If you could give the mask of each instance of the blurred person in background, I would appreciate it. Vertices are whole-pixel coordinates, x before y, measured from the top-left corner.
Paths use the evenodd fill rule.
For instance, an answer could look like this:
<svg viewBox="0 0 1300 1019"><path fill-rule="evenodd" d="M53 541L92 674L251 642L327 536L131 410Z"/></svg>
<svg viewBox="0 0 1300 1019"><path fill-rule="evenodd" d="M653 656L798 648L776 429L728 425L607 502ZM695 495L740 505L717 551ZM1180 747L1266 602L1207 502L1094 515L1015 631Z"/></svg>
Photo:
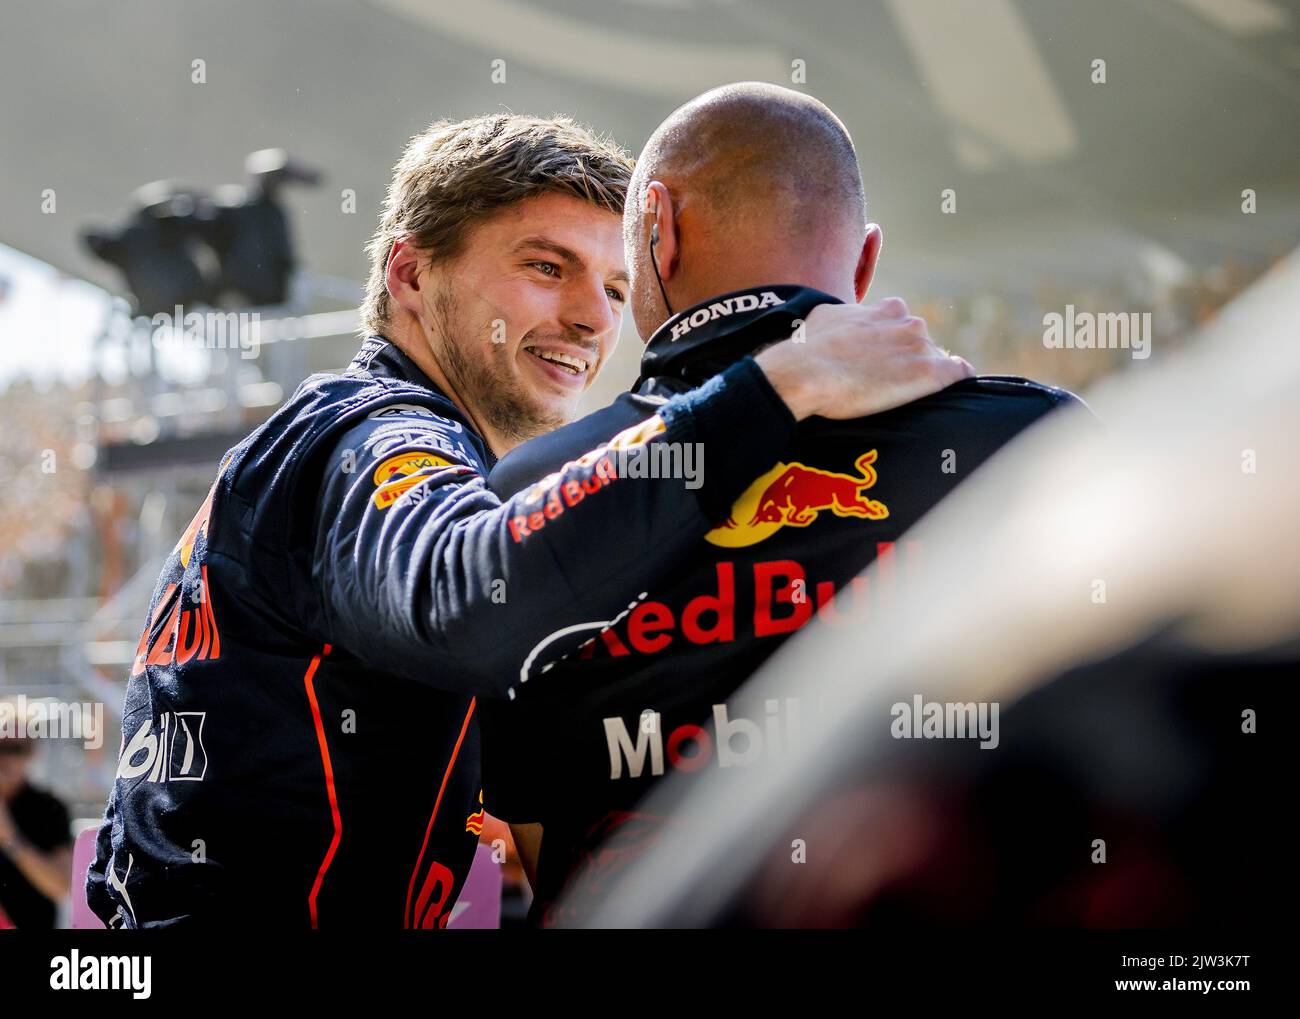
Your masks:
<svg viewBox="0 0 1300 1019"><path fill-rule="evenodd" d="M54 928L59 903L67 897L71 886L72 844L68 811L56 796L31 784L27 775L35 751L32 740L0 737L0 926L7 924L23 929Z"/></svg>

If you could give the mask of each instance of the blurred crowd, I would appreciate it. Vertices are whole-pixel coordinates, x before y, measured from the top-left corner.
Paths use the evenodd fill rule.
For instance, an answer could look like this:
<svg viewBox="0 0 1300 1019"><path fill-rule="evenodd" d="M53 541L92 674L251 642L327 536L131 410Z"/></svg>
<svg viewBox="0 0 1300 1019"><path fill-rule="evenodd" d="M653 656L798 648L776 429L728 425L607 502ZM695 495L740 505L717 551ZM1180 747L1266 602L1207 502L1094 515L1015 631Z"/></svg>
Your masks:
<svg viewBox="0 0 1300 1019"><path fill-rule="evenodd" d="M1149 279L1116 279L1104 284L1086 287L1055 282L1040 282L1032 290L1032 300L1014 300L995 290L960 298L929 298L908 303L930 324L930 334L972 362L981 373L1018 375L1081 392L1099 379L1132 363L1130 350L1056 350L1044 346L1044 315L1063 312L1071 304L1079 313L1151 313L1152 345L1157 357L1181 348L1198 330L1213 320L1221 309L1287 254L1281 247L1271 259L1246 261L1231 255L1214 267L1190 271L1181 282L1155 286Z"/></svg>
<svg viewBox="0 0 1300 1019"><path fill-rule="evenodd" d="M93 431L87 432L89 386L56 383L40 388L26 378L13 381L0 393L5 435L0 460L0 601L110 596L123 581L123 548L132 526L124 513L133 500L125 492L98 480L91 469L94 462Z"/></svg>

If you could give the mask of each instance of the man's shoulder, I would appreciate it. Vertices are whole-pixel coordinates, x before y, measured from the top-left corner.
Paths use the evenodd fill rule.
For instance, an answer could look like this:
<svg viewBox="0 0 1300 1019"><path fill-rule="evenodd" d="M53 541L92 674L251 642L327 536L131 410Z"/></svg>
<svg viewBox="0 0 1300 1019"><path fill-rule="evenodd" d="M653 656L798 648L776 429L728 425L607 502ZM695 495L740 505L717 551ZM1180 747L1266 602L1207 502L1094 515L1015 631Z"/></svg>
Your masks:
<svg viewBox="0 0 1300 1019"><path fill-rule="evenodd" d="M429 442L471 464L482 458L483 451L476 435L468 428L455 404L439 393L403 380L357 373L321 373L305 380L279 410L232 452L232 485L261 487L268 479L293 477L311 462L327 459L341 447L355 447L358 454L388 439L398 442Z"/></svg>
<svg viewBox="0 0 1300 1019"><path fill-rule="evenodd" d="M1059 408L1070 406L1086 407L1082 400L1068 390L1022 377L1007 375L982 375L960 381L936 393L882 414L860 420L865 426L871 423L886 424L899 421L933 420L993 425L1002 422L1023 426Z"/></svg>
<svg viewBox="0 0 1300 1019"><path fill-rule="evenodd" d="M358 429L366 431L400 428L424 427L454 434L471 434L461 412L449 398L416 383L390 377L351 373L322 373L306 379L282 409L292 421L314 438L339 436Z"/></svg>
<svg viewBox="0 0 1300 1019"><path fill-rule="evenodd" d="M457 407L446 397L420 386L382 377L373 381L377 384L353 392L332 381L325 383L342 402L332 413L333 422L325 429L331 450L350 449L357 455L381 455L385 449L401 447L427 447L460 463L479 468L489 460L487 450L480 437L470 427Z"/></svg>
<svg viewBox="0 0 1300 1019"><path fill-rule="evenodd" d="M319 374L306 379L276 413L226 454L218 473L211 512L226 523L209 536L210 546L241 561L257 554L268 554L275 563L262 563L263 571L277 570L290 545L311 545L313 535L303 522L314 518L324 480L329 476L330 464L345 458L345 469L374 473L373 461L387 450L424 449L482 470L483 452L479 438L464 424L455 405L439 394L404 380L352 374Z"/></svg>
<svg viewBox="0 0 1300 1019"><path fill-rule="evenodd" d="M877 449L882 459L930 458L936 450L956 452L965 465L980 462L1054 412L1074 407L1087 409L1086 404L1069 391L1020 377L995 375L965 379L941 391L899 407L867 417L841 421L817 418L801 424L799 449L827 451L845 445L845 453L860 447Z"/></svg>
<svg viewBox="0 0 1300 1019"><path fill-rule="evenodd" d="M1010 375L981 375L970 379L962 380L943 392L952 390L959 394L976 393L1003 400L1007 399L1042 405L1049 409L1068 404L1082 405L1083 401L1073 393L1065 389L1023 377Z"/></svg>

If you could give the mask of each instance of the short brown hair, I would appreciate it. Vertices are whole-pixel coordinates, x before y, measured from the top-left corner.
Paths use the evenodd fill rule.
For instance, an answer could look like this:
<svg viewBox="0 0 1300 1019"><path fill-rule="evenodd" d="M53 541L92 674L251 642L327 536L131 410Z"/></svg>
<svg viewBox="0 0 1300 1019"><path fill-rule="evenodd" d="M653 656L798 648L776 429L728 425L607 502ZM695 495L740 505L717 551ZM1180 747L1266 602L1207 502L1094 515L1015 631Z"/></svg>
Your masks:
<svg viewBox="0 0 1300 1019"><path fill-rule="evenodd" d="M566 117L540 118L507 114L494 114L455 122L441 120L410 140L395 168L378 228L367 247L371 265L361 315L363 332L381 332L388 324L390 302L386 284L387 263L395 240L408 239L437 262L458 256L473 224L516 202L548 192L570 194L621 217L634 162L615 142Z"/></svg>

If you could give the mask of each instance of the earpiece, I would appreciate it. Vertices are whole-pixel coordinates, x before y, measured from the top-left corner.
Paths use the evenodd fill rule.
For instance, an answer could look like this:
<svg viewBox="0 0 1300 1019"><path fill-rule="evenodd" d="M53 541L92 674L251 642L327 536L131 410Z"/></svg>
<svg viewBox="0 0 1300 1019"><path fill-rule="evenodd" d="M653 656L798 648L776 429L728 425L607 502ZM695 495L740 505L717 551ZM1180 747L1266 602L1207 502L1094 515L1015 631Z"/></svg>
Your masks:
<svg viewBox="0 0 1300 1019"><path fill-rule="evenodd" d="M649 254L664 304L670 318L673 314L659 269L655 250L659 241L659 226L657 221L658 207L657 201L648 201L645 212L656 217L652 225L650 236Z"/></svg>

